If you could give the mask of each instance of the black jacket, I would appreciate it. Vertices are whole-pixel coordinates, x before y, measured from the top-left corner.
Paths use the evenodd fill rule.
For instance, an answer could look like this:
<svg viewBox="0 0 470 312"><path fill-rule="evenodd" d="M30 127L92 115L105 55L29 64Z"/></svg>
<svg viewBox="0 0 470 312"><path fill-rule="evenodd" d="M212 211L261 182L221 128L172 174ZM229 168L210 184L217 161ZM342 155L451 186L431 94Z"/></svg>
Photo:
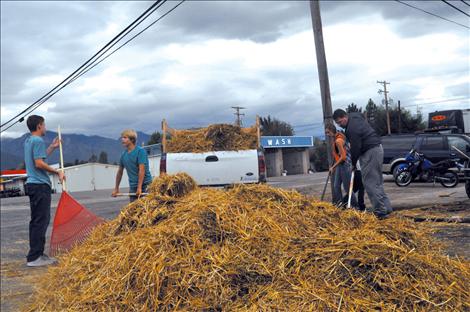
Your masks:
<svg viewBox="0 0 470 312"><path fill-rule="evenodd" d="M350 147L352 163L354 167L355 166L360 155L364 154L368 150L381 144L381 139L376 133L374 129L368 124L364 117L361 113L348 113L348 123L346 127L345 133L350 143L351 147Z"/></svg>

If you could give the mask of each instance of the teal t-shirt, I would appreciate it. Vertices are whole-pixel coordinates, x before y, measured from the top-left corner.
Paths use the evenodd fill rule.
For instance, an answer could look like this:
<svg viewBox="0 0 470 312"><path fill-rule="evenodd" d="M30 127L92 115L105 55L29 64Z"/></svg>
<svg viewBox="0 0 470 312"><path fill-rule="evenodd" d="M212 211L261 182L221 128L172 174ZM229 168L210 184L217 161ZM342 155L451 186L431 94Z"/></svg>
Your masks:
<svg viewBox="0 0 470 312"><path fill-rule="evenodd" d="M46 159L46 147L44 141L41 137L32 135L25 140L24 149L24 154L25 164L27 175L27 184L47 184L51 187L51 182L49 177L46 171L35 167L35 159Z"/></svg>
<svg viewBox="0 0 470 312"><path fill-rule="evenodd" d="M144 178L143 185L147 185L151 183L152 179L149 168L149 163L146 151L142 147L137 146L129 153L126 149L121 155L120 162L120 166L125 168L127 172L130 187L137 187L138 183L138 179L139 165L144 163L145 167L145 174Z"/></svg>

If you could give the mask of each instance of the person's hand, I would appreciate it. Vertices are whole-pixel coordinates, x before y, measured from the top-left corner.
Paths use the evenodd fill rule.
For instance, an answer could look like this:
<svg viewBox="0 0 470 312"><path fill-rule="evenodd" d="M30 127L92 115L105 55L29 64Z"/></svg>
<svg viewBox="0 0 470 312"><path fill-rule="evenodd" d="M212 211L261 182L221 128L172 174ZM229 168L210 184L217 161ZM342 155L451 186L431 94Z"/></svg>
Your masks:
<svg viewBox="0 0 470 312"><path fill-rule="evenodd" d="M61 170L59 170L57 174L58 174L59 179L60 183L63 183L64 180L65 182L66 178L64 172Z"/></svg>
<svg viewBox="0 0 470 312"><path fill-rule="evenodd" d="M142 194L142 187L138 187L136 191L136 197L138 197L139 198Z"/></svg>
<svg viewBox="0 0 470 312"><path fill-rule="evenodd" d="M117 197L118 192L119 194L119 189L117 188L115 188L112 193L111 196L113 197Z"/></svg>
<svg viewBox="0 0 470 312"><path fill-rule="evenodd" d="M55 149L55 148L59 147L59 146L61 142L57 136L50 145L50 147Z"/></svg>
<svg viewBox="0 0 470 312"><path fill-rule="evenodd" d="M334 167L330 167L329 169L329 173L332 174L334 170Z"/></svg>

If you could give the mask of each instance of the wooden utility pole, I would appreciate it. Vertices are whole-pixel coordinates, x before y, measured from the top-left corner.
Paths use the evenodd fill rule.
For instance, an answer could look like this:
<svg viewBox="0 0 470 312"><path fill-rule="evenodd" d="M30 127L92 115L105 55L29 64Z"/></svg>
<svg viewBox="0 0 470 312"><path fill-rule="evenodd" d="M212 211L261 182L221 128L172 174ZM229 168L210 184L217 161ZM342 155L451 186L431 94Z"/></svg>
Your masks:
<svg viewBox="0 0 470 312"><path fill-rule="evenodd" d="M233 106L235 107L231 107L237 111L234 113L236 116L236 125L240 127L241 127L242 123L241 120L241 116L243 116L246 114L240 113L241 108L242 109L246 109L246 108L238 106Z"/></svg>
<svg viewBox="0 0 470 312"><path fill-rule="evenodd" d="M380 95L380 93L384 93L385 103L386 111L386 115L387 125L388 135L391 135L390 120L389 110L388 105L388 95L387 97L388 92L386 88L386 85L391 83L385 81L377 81L377 83L382 84L383 84L384 89L378 91Z"/></svg>
<svg viewBox="0 0 470 312"><path fill-rule="evenodd" d="M331 100L329 83L327 66L322 30L322 25L319 2L318 0L310 0L310 7L313 31L315 44L316 56L322 103L324 125L333 124ZM327 153L329 166L332 167L333 161L331 152L332 150L332 143L330 138L325 134L325 139L327 147ZM331 191L333 195L333 183L331 183Z"/></svg>
<svg viewBox="0 0 470 312"><path fill-rule="evenodd" d="M401 111L400 100L398 100L398 133L401 134Z"/></svg>

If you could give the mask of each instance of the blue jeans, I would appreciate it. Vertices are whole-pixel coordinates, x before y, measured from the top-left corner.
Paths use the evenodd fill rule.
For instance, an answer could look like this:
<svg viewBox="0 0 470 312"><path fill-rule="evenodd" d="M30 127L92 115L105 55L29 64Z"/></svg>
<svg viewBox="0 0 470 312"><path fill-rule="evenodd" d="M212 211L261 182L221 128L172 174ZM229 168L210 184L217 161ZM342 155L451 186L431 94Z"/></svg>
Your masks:
<svg viewBox="0 0 470 312"><path fill-rule="evenodd" d="M30 249L27 255L27 261L30 262L35 260L44 254L46 238L46 232L50 221L51 199L51 187L47 184L26 184L27 193L29 197L30 201L31 219L29 225L29 241Z"/></svg>
<svg viewBox="0 0 470 312"><path fill-rule="evenodd" d="M343 187L347 197L349 194L349 187L351 176L352 166L346 163L342 163L335 168L334 177L333 184L334 182L333 196L332 200L333 204L340 206L344 204L343 201L342 190L341 188ZM351 206L357 207L357 202L354 194L352 194L351 201Z"/></svg>

